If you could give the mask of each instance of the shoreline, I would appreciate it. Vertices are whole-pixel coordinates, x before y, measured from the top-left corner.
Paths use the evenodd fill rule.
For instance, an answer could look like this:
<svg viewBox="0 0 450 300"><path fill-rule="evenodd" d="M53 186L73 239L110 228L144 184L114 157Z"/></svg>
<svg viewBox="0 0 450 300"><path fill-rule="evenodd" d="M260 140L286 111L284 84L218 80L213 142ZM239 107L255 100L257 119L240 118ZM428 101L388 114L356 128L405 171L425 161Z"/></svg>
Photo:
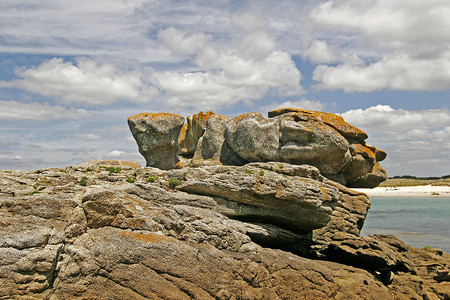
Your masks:
<svg viewBox="0 0 450 300"><path fill-rule="evenodd" d="M395 187L387 187L365 188L354 188L355 191L366 193L369 197L373 196L378 197L393 197L391 196L400 197L446 197L450 198L450 186L440 186L425 185L421 186L417 186Z"/></svg>

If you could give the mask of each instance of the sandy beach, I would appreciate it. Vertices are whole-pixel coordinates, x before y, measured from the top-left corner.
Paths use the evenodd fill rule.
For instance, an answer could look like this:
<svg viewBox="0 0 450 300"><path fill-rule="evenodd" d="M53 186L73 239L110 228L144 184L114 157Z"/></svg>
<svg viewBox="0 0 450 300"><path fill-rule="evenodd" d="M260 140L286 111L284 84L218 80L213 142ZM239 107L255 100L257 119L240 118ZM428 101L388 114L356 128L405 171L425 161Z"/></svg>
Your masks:
<svg viewBox="0 0 450 300"><path fill-rule="evenodd" d="M418 186L396 187L378 187L370 189L371 188L355 188L354 190L366 193L369 196L378 196L382 197L384 196L389 197L393 196L398 197L450 197L450 186L439 186L425 185L423 186Z"/></svg>

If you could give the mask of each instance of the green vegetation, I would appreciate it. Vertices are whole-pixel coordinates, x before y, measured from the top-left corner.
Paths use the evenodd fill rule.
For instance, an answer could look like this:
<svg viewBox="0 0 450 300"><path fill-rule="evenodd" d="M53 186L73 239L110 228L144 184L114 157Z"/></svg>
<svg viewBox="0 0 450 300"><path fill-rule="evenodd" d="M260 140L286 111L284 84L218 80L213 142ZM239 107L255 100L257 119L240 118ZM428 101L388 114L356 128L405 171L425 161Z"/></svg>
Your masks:
<svg viewBox="0 0 450 300"><path fill-rule="evenodd" d="M259 174L261 177L264 176L264 170L261 169L259 172Z"/></svg>
<svg viewBox="0 0 450 300"><path fill-rule="evenodd" d="M177 178L171 178L168 180L169 186L170 188L174 188L180 184L180 180Z"/></svg>
<svg viewBox="0 0 450 300"><path fill-rule="evenodd" d="M149 177L148 175L145 181L148 183L152 183L155 182L158 178L158 177L153 175L149 175Z"/></svg>
<svg viewBox="0 0 450 300"><path fill-rule="evenodd" d="M35 190L31 192L30 195L34 195L40 193L40 191L36 190Z"/></svg>
<svg viewBox="0 0 450 300"><path fill-rule="evenodd" d="M87 184L88 177L83 176L80 180L79 185L82 186L86 186Z"/></svg>
<svg viewBox="0 0 450 300"><path fill-rule="evenodd" d="M112 175L114 173L118 173L123 169L120 167L105 167L105 170L109 172L109 175Z"/></svg>
<svg viewBox="0 0 450 300"><path fill-rule="evenodd" d="M253 174L253 171L251 170L246 170L245 172L248 174Z"/></svg>
<svg viewBox="0 0 450 300"><path fill-rule="evenodd" d="M66 173L68 172L64 169L59 169L58 172Z"/></svg>
<svg viewBox="0 0 450 300"><path fill-rule="evenodd" d="M284 166L283 164L279 164L278 166L281 170L282 168L283 170Z"/></svg>
<svg viewBox="0 0 450 300"><path fill-rule="evenodd" d="M129 177L131 176L127 176L126 181L126 182L130 183L134 183L136 181L136 177L134 176Z"/></svg>
<svg viewBox="0 0 450 300"><path fill-rule="evenodd" d="M85 172L90 172L95 171L90 167L88 167Z"/></svg>
<svg viewBox="0 0 450 300"><path fill-rule="evenodd" d="M427 250L429 250L433 248L429 246L428 246L427 246L422 249Z"/></svg>

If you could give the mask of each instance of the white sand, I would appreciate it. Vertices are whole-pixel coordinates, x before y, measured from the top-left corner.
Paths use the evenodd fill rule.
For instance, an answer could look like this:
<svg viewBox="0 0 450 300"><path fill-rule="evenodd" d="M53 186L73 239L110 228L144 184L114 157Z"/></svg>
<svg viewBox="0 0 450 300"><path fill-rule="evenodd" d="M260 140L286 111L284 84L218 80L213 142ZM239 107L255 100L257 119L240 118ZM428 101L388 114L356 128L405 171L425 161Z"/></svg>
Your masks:
<svg viewBox="0 0 450 300"><path fill-rule="evenodd" d="M354 190L366 193L369 196L384 196L389 197L393 196L398 197L450 197L450 186L438 186L427 185L423 186L399 187L378 187L370 189L371 188L355 188Z"/></svg>

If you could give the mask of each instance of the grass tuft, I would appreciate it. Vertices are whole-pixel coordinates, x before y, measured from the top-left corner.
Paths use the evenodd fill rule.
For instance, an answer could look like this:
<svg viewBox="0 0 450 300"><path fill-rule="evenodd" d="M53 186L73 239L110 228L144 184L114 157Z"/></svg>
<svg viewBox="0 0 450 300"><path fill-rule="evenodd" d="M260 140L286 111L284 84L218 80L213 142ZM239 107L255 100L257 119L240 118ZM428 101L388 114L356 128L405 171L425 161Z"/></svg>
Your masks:
<svg viewBox="0 0 450 300"><path fill-rule="evenodd" d="M168 180L169 186L170 188L174 188L179 185L180 185L180 180L177 178L171 178Z"/></svg>

